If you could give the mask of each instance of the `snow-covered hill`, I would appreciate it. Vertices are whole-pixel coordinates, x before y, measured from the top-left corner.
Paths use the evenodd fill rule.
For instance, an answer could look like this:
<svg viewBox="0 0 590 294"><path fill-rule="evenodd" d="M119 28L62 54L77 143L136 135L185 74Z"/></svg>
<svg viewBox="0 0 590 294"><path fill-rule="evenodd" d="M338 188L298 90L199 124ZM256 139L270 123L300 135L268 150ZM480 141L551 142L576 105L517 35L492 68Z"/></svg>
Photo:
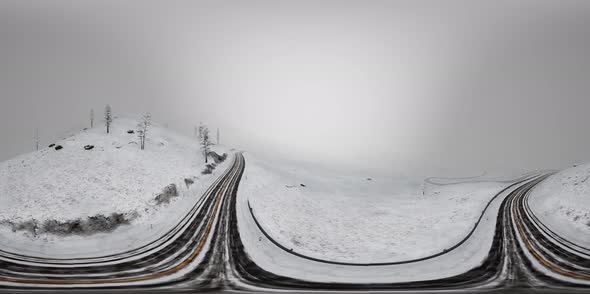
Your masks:
<svg viewBox="0 0 590 294"><path fill-rule="evenodd" d="M178 134L155 123L149 130L145 150L139 150L137 134L130 132L136 130L137 120L130 118L116 118L113 123L111 133L107 135L103 124L74 134L38 151L22 155L10 160L0 163L0 241L0 247L30 248L31 253L45 252L49 255L58 254L68 247L73 248L76 241L92 242L95 237L97 244L90 247L100 253L116 251L116 247L133 246L159 234L176 223L220 173L224 171L226 162L209 175L200 174L205 165L203 156L195 139ZM84 225L89 219L103 221L95 224L94 228L105 225L104 216L109 223L115 217L127 225L112 228L123 236L104 237L110 232L102 232L95 236L95 232L81 231L78 225L76 231L68 232L51 225L80 222ZM119 240L110 244L98 244L100 240ZM214 146L214 150L223 153L223 148ZM143 236L131 236L142 230ZM86 151L88 145L93 145L92 149ZM64 148L56 151L56 145Z"/></svg>
<svg viewBox="0 0 590 294"><path fill-rule="evenodd" d="M345 262L379 262L398 261L423 257L443 251L464 238L474 225L488 201L507 184L487 182L439 186L428 184L424 186L423 178L396 178L344 175L308 165L265 160L248 153L246 157L246 170L240 186L239 195L249 200L255 215L267 232L280 243L296 252L317 258Z"/></svg>
<svg viewBox="0 0 590 294"><path fill-rule="evenodd" d="M568 240L586 247L590 247L590 164L586 164L561 171L551 176L537 186L533 191L530 197L529 203L532 210L539 219L552 230Z"/></svg>

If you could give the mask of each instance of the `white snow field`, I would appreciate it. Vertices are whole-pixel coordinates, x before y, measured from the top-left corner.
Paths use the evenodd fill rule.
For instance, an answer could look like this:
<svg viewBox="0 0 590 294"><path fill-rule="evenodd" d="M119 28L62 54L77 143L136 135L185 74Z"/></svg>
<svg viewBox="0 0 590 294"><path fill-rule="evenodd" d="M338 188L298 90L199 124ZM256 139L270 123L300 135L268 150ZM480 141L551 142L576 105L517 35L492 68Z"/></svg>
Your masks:
<svg viewBox="0 0 590 294"><path fill-rule="evenodd" d="M428 187L423 197L417 181L408 181L373 178L368 184L365 177L338 176L321 171L292 165L286 167L279 162L269 163L254 157L248 153L246 157L246 170L238 191L237 208L238 227L245 251L256 264L265 270L278 275L314 282L355 283L389 283L432 280L458 275L482 264L491 249L500 205L507 195L517 187L506 184L483 183ZM280 248L267 239L260 230L251 216L247 205L250 199L255 214L267 232L286 246L300 253L331 260L355 262L396 262L407 258L423 256L445 248L466 235L489 199L493 199L485 210L481 222L470 237L458 247L441 255L423 260L406 263L366 267L325 263L302 258ZM307 187L288 188L284 185L298 185L303 182ZM362 196L361 200L352 199L356 196Z"/></svg>
<svg viewBox="0 0 590 294"><path fill-rule="evenodd" d="M556 233L567 240L590 249L590 164L587 164L563 170L551 176L534 188L529 199L530 208L543 224Z"/></svg>
<svg viewBox="0 0 590 294"><path fill-rule="evenodd" d="M218 176L226 170L230 157L209 175L200 174L205 165L197 140L176 133L155 123L149 130L145 150L139 150L137 135L127 132L136 129L137 120L130 118L115 118L110 134L106 134L105 128L102 123L94 128L85 130L54 143L64 147L60 151L49 147L0 163L0 249L17 253L50 258L72 258L112 254L138 247L158 238L181 220ZM39 223L49 220L68 221L99 215L109 216L113 213L122 213L130 219L130 224L121 225L113 231L82 235L62 235L46 233L35 234L27 231L14 230L7 222L18 223L34 220ZM170 184L175 184L179 196L170 198L168 203L159 203L154 199ZM213 146L213 150L221 153L225 150L219 146ZM84 150L85 145L94 145L93 150ZM195 183L186 185L185 179L192 179Z"/></svg>
<svg viewBox="0 0 590 294"><path fill-rule="evenodd" d="M239 190L241 200L250 202L254 214L264 228L276 241L295 252L316 258L339 262L370 263L393 262L419 258L441 252L460 241L471 231L486 205L508 183L485 182L438 186L424 183L424 178L405 179L401 178L365 177L339 174L312 167L277 161L266 161L246 153L246 168Z"/></svg>

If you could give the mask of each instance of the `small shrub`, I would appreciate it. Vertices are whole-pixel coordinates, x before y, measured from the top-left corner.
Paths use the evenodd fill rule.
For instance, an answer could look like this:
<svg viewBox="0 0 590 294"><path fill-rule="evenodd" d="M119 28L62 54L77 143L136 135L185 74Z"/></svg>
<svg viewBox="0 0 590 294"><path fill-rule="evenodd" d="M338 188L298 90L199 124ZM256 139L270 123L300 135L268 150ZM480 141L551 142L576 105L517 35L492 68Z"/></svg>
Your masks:
<svg viewBox="0 0 590 294"><path fill-rule="evenodd" d="M190 178L185 178L184 181L187 188L188 189L193 183L194 185L194 180Z"/></svg>
<svg viewBox="0 0 590 294"><path fill-rule="evenodd" d="M217 165L218 164L222 162L227 158L227 154L225 153L222 155L220 155L213 151L210 151L208 154L214 161Z"/></svg>
<svg viewBox="0 0 590 294"><path fill-rule="evenodd" d="M203 169L202 174L211 174L214 169L215 169L216 165L213 163L211 163L206 165L204 171Z"/></svg>

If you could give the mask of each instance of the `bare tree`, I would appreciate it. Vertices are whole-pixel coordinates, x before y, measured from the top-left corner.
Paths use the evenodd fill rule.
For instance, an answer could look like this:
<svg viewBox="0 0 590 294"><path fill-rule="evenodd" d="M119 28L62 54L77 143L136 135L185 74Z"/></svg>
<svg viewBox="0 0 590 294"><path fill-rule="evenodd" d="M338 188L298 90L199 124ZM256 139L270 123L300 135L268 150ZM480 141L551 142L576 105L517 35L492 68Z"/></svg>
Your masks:
<svg viewBox="0 0 590 294"><path fill-rule="evenodd" d="M209 130L207 126L201 125L200 128L201 132L200 133L201 135L200 140L201 149L203 152L205 159L205 163L209 162L208 161L208 155L210 151L210 147L212 144L209 137Z"/></svg>
<svg viewBox="0 0 590 294"><path fill-rule="evenodd" d="M217 128L216 137L216 144L219 145L220 143L220 135L219 128Z"/></svg>
<svg viewBox="0 0 590 294"><path fill-rule="evenodd" d="M203 129L207 127L205 126L204 126L202 122L199 122L198 131L198 138L201 142L202 141L203 133Z"/></svg>
<svg viewBox="0 0 590 294"><path fill-rule="evenodd" d="M145 149L146 136L147 136L148 129L151 124L151 115L149 112L142 116L142 118L138 121L137 128L137 132L140 142L140 149L143 150Z"/></svg>
<svg viewBox="0 0 590 294"><path fill-rule="evenodd" d="M90 127L93 128L94 126L94 111L95 110L91 109L90 114Z"/></svg>
<svg viewBox="0 0 590 294"><path fill-rule="evenodd" d="M36 128L35 133L35 139L34 137L36 149L38 152L40 143L39 134L39 130L40 129Z"/></svg>
<svg viewBox="0 0 590 294"><path fill-rule="evenodd" d="M105 121L107 132L107 134L110 133L110 128L113 120L111 106L107 104L105 108Z"/></svg>

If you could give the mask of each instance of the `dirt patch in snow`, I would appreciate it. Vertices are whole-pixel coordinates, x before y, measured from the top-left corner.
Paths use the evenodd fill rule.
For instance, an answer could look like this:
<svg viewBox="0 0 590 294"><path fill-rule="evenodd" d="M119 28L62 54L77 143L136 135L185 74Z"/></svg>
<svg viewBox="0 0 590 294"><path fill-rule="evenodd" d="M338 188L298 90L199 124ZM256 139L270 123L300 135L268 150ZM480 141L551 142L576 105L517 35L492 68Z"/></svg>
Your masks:
<svg viewBox="0 0 590 294"><path fill-rule="evenodd" d="M49 234L61 236L78 235L92 235L98 233L105 233L114 231L118 227L122 225L128 225L132 220L138 216L134 211L130 213L113 213L109 216L101 215L90 216L85 219L79 219L63 221L53 220L47 220L42 223L36 220L28 220L20 222L15 222L7 220L0 221L0 224L9 226L13 232L22 231L27 232L35 236L42 234Z"/></svg>
<svg viewBox="0 0 590 294"><path fill-rule="evenodd" d="M178 190L175 184L171 184L164 188L164 189L162 193L156 196L154 200L155 200L157 205L161 205L163 203L170 203L171 198L178 197L179 195Z"/></svg>

